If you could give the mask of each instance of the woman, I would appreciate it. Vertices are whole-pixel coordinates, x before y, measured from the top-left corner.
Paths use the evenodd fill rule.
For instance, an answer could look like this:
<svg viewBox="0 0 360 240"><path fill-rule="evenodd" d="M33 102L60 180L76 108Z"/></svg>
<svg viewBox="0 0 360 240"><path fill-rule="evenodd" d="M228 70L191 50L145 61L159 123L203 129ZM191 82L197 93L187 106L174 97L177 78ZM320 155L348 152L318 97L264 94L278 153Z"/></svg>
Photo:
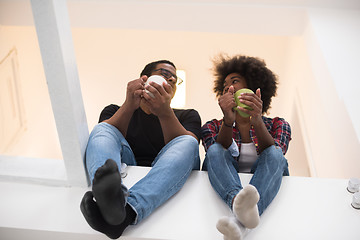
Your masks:
<svg viewBox="0 0 360 240"><path fill-rule="evenodd" d="M291 139L291 131L290 126L283 118L269 118L262 115L270 108L271 98L276 95L277 83L277 77L266 66L265 62L257 58L239 55L232 57L219 56L214 62L215 83L214 90L218 98L218 102L224 117L220 120L213 119L202 126L202 140L206 153L202 169L208 171L209 179L214 189L233 212L234 217L222 217L217 224L217 229L224 235L224 239L243 239L248 229L255 228L258 224L262 213L269 205L276 195L280 187L283 175L289 175L287 161L284 157ZM244 88L250 89L255 93L243 93L238 97L240 102L250 107L250 109L237 106L234 97L234 92ZM238 173L254 173L249 185L243 188ZM236 110L246 113L249 117L242 117Z"/></svg>

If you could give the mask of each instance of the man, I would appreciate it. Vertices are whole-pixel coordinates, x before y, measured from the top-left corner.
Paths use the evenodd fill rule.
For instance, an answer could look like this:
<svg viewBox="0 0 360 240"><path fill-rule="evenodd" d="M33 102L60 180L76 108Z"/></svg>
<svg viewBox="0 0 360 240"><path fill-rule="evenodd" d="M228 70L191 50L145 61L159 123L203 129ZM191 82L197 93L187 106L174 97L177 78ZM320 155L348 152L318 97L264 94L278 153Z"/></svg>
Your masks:
<svg viewBox="0 0 360 240"><path fill-rule="evenodd" d="M90 135L86 153L86 165L92 184L92 191L88 191L84 196L81 202L80 208L86 220L92 228L105 234L112 239L118 238L129 225L138 223L181 189L193 169L200 169L200 163L198 147L201 131L201 122L199 114L193 109L186 110L172 109L170 103L176 91L176 86L180 80L176 75L176 66L168 60L161 60L147 64L141 73L140 78L129 82L127 86L126 98L121 107L114 105L109 105L102 111L99 122L94 128ZM120 169L122 162L129 165L152 166L148 174L128 190L121 182ZM153 75L159 75L165 78L166 82L161 85L154 82L145 85L148 78Z"/></svg>

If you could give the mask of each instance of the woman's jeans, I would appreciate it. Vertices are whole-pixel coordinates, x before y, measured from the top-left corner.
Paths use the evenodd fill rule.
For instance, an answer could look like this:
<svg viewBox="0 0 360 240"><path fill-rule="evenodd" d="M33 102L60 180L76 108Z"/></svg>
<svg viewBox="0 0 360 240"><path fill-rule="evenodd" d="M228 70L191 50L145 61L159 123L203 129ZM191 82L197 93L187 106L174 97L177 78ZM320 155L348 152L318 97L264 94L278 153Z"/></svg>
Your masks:
<svg viewBox="0 0 360 240"><path fill-rule="evenodd" d="M263 212L270 204L277 194L281 184L282 176L288 176L289 174L287 161L283 155L281 149L273 145L267 148L262 152L253 166L251 172L254 174L250 181L250 184L256 187L260 195L260 199L257 205L260 216ZM203 166L203 170L207 170L210 182L213 187L227 205L232 209L232 202L237 193L243 188L238 173L238 162L232 157L231 153L220 144L219 143L215 143L210 146L206 154Z"/></svg>
<svg viewBox="0 0 360 240"><path fill-rule="evenodd" d="M132 224L136 224L146 217L182 188L190 174L192 170L199 170L200 166L199 150L198 141L193 137L189 135L182 135L174 139L164 146L152 163L152 167L148 174L134 185L125 195L127 195L127 202L134 210L137 214L136 221ZM125 163L128 165L136 165L136 161L133 153L128 143L119 130L115 127L107 123L103 122L95 126L89 137L86 153L86 166L92 183L96 170L105 163L107 159L111 159L116 162L120 172L121 163ZM127 191L127 187L123 186L124 190Z"/></svg>

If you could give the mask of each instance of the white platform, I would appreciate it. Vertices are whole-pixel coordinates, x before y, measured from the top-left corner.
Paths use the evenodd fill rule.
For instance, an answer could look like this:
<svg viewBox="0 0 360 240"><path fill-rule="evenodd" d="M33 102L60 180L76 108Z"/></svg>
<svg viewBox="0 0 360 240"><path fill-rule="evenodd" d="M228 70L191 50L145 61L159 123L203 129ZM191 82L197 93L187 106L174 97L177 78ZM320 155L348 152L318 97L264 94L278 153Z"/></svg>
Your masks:
<svg viewBox="0 0 360 240"><path fill-rule="evenodd" d="M360 211L351 207L352 194L346 191L348 179L323 179L296 177L284 177L282 186L276 198L262 216L260 225L246 236L248 240L269 239L285 240L293 239L360 240ZM108 239L105 235L98 233L90 228L81 214L79 207L82 196L89 189L40 186L41 185L0 182L0 240L25 239L50 239L54 240L75 239ZM223 238L217 231L215 227L218 217L231 214L228 208L221 200L213 190L208 180L207 172L194 171L182 190L138 225L129 227L120 239L174 239L219 240ZM129 167L128 174L124 182L129 187L148 172L150 168L142 167ZM248 184L251 174L239 174L244 186Z"/></svg>

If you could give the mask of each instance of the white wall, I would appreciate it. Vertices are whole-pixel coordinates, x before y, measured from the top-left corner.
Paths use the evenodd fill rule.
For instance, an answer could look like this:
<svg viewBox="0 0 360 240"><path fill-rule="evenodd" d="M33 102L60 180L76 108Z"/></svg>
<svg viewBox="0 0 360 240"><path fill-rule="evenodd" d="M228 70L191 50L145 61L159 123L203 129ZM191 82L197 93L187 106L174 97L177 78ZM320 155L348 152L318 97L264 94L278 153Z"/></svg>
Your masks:
<svg viewBox="0 0 360 240"><path fill-rule="evenodd" d="M358 123L352 116L357 113L355 106L358 102L357 86L353 85L357 80L356 67L360 65L357 57L359 48L354 44L358 42L359 27L351 24L358 21L358 12L345 11L324 13L323 10L309 10L309 20L305 32L295 36L286 36L284 28L278 29L285 35L276 37L256 35L226 34L220 36L208 33L164 32L145 32L153 41L150 49L143 35L137 31L114 29L74 29L74 41L89 127L92 128L102 107L110 102L117 102L124 98L125 79L133 78L148 61L158 57L171 59L181 68L188 70L191 82L187 106L198 109L204 120L219 116L220 112L211 90L211 75L208 69L211 65L209 60L219 49L231 53L240 51L247 54L263 57L271 68L279 75L281 80L277 97L273 101L272 116L278 115L283 116L290 122L293 128L293 138L287 157L291 163L301 163L307 158L310 162L310 168L297 173L304 174L314 172L320 177L342 177L359 176L359 143L354 128ZM32 27L18 27L24 24L4 24L3 17L11 18L15 16L16 10L22 9L21 4L12 11L6 9L0 0L0 59L16 46L19 55L20 75L25 102L28 130L18 144L11 150L11 154L50 158L62 158L44 77L35 31ZM27 238L45 239L49 231L32 231L44 228L45 224L35 225L47 218L57 231L69 223L67 214L61 216L56 208L48 208L44 205L38 204L46 196L55 197L48 192L53 190L60 191L61 209L74 209L73 213L79 216L78 201L85 189L71 188L57 188L32 185L26 185L22 191L16 191L17 184L7 184L9 190L4 201L6 219L12 219L20 211L8 212L17 205L7 200L23 198L24 191L32 191L32 187L39 188L39 196L31 199L35 203L30 209L30 218L15 218L15 223L33 223L31 230L18 233L22 235L27 234ZM345 72L351 86L347 91L354 91L353 95L348 95L338 89L338 84L345 80L341 77ZM7 221L2 226L2 231L12 237L18 229L10 228ZM335 32L322 32L323 24L333 29L334 23L341 23L344 18L349 20L335 28ZM80 224L72 224L71 228L91 230L79 215ZM353 60L338 66L338 56L344 53ZM105 79L118 89L108 88L108 94L100 95L99 90L106 88ZM180 41L159 45L158 38ZM198 102L198 95L205 95L207 102ZM343 202L353 211L350 206L350 199L347 195ZM72 231L67 237L76 239L80 237ZM86 238L96 238L105 236L87 234ZM305 179L290 178L301 182L301 187L306 183ZM355 98L350 106L346 99L350 96ZM175 44L178 48L175 53L170 51ZM345 179L337 184L343 189ZM136 49L130 49L134 42L138 44ZM326 186L333 186L333 179L331 184L323 182ZM337 36L339 32L350 35ZM138 55L142 50L146 56ZM333 47L333 41L340 44ZM344 50L334 54L334 50ZM150 33L157 34L151 38ZM328 26L327 20L332 20ZM333 114L335 108L338 114ZM358 1L353 1L358 6ZM345 30L350 26L350 31ZM292 166L297 168L298 164ZM347 1L337 1L343 3Z"/></svg>
<svg viewBox="0 0 360 240"><path fill-rule="evenodd" d="M360 175L359 140L356 130L360 127L357 106L360 102L358 76L359 59L355 59L360 49L358 44L360 27L359 22L360 15L358 11L340 11L312 9L309 14L306 30L301 38L295 38L291 41L286 78L290 81L286 90L287 100L293 96L293 101L284 102L282 107L289 108L294 103L294 109L298 112L302 127L301 132L305 142L305 154L309 162L309 171L319 177L328 177L343 178ZM297 151L295 156L290 153L291 157L297 158L302 153ZM290 117L291 121L296 120ZM290 145L291 149L295 145Z"/></svg>
<svg viewBox="0 0 360 240"><path fill-rule="evenodd" d="M146 31L111 29L74 28L73 33L74 43L82 91L88 120L89 130L97 123L100 111L108 104L112 103L121 104L125 97L126 86L127 82L138 77L140 72L146 63L159 59L170 59L176 64L178 68L186 70L187 78L187 99L185 107L197 109L201 115L203 123L208 120L221 117L221 112L217 104L212 84L211 59L220 52L232 54L241 53L264 58L272 70L281 76L285 60L286 48L288 37L272 36L255 36L235 34L180 32ZM37 142L26 140L19 143L9 154L33 157L61 158L60 151L56 137L49 137L57 134L51 113L50 102L46 87L46 82L42 68L38 45L36 39L34 27L2 26L4 44L1 45L1 50L5 55L7 49L15 45L18 50L18 54L21 74L20 79L25 83L23 87L29 131L23 137L29 140L32 131L37 131L42 126L48 130L41 131L42 138ZM38 146L46 146L47 150L36 156L36 151L30 151L32 143ZM51 125L39 124L44 121ZM199 98L207 100L199 102ZM36 88L36 95L32 94ZM39 119L39 115L44 117Z"/></svg>
<svg viewBox="0 0 360 240"><path fill-rule="evenodd" d="M360 65L359 55L360 49L359 45L360 17L360 11L341 11L312 9L309 13L309 22L308 27L304 35L307 46L313 78L313 83L309 86L303 85L301 91L305 91L310 86L314 88L313 98L304 99L302 106L306 108L310 106L311 110L308 111L306 116L307 129L311 143L314 160L318 175L322 177L331 176L337 177L354 176L360 177L360 163L359 134L360 120L358 108L360 102L359 89L360 91L359 79L357 70Z"/></svg>
<svg viewBox="0 0 360 240"><path fill-rule="evenodd" d="M359 67L360 45L359 47L360 37L360 10L345 10L313 9L309 12L309 16L312 26L314 37L317 41L320 52L324 59L329 74L337 92L339 100L345 104L345 110L349 115L353 124L358 140L360 140L360 113L357 109L360 102L360 97L359 93L360 87ZM327 80L319 80L319 84L326 81Z"/></svg>
<svg viewBox="0 0 360 240"><path fill-rule="evenodd" d="M213 77L210 69L212 66L211 59L220 52L231 53L242 53L257 56L262 56L269 64L270 68L280 74L283 70L283 63L286 50L283 46L287 43L287 37L266 36L251 36L235 34L226 34L179 32L145 31L120 30L116 29L74 29L73 35L78 64L80 79L90 124L89 128L94 125L98 118L99 113L106 104L113 103L121 104L125 97L125 90L127 82L138 77L140 72L146 63L161 58L170 59L176 64L178 69L185 69L187 76L187 95L186 108L196 108L201 114L203 122L220 116L220 112L215 95L212 91L213 85Z"/></svg>
<svg viewBox="0 0 360 240"><path fill-rule="evenodd" d="M243 18L235 33L220 32L221 24L214 26L214 32L171 31L168 25L166 30L138 30L121 29L119 24L109 29L100 24L99 28L73 27L73 38L89 130L97 123L99 113L104 106L110 103L121 104L125 96L126 83L137 77L144 65L150 61L161 58L167 58L175 62L178 68L186 70L188 80L187 89L188 93L186 107L198 109L204 122L213 118L220 118L221 114L215 96L212 92L211 58L220 52L232 54L239 53L260 57L264 59L272 70L279 75L280 81L278 97L273 99L270 116L283 116L294 126L293 137L287 156L291 165L296 166L306 164L304 172L314 172L320 177L343 177L358 176L359 162L359 139L355 132L358 127L358 113L354 107L359 101L357 79L359 48L356 44L359 38L359 11L307 9L290 10L287 14L279 14L288 17L294 28L283 26L282 31L269 28L265 31L268 35L260 35L261 29L256 27L250 36L251 24L247 28ZM47 90L34 28L29 27L9 25L0 25L0 59L12 48L16 47L19 55L20 77L22 83L28 126L27 134L6 154L48 158L61 158L61 154ZM253 26L266 22L276 12L272 8L267 17ZM179 29L177 20L172 19L175 28ZM352 60L338 62L339 57ZM343 87L350 85L346 90L354 92L347 94ZM88 12L94 12L95 5ZM198 24L205 24L197 18ZM255 8L245 8L254 12ZM85 23L77 21L78 26ZM294 18L290 13L296 13ZM334 105L337 113L333 114L334 110ZM40 136L36 141L34 136ZM201 102L199 98L207 100Z"/></svg>
<svg viewBox="0 0 360 240"><path fill-rule="evenodd" d="M7 150L6 154L29 157L62 159L62 156L57 134L45 77L38 45L36 33L34 27L8 26L0 26L0 59L3 59L11 49L16 48L18 57L20 86L20 90L24 103L26 127L25 133L18 139L16 143Z"/></svg>

